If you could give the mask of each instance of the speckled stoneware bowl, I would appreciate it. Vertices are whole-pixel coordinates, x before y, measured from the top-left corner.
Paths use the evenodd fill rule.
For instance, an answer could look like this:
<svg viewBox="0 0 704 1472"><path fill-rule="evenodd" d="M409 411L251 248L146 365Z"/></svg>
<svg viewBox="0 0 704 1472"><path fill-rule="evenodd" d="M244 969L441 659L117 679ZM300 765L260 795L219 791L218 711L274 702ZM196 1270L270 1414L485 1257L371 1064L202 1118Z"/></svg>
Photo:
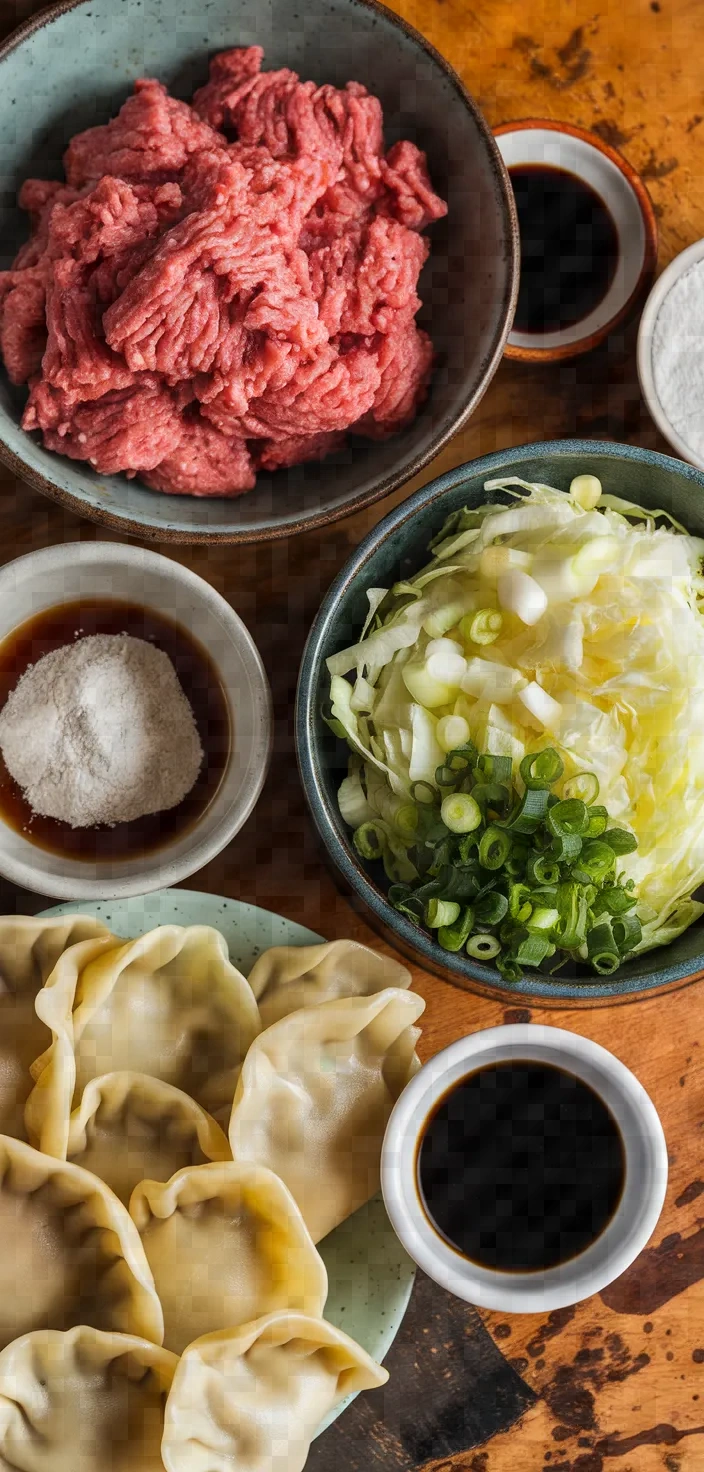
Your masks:
<svg viewBox="0 0 704 1472"><path fill-rule="evenodd" d="M522 996L534 1003L591 1006L615 998L626 1000L650 995L704 976L704 923L697 923L670 945L625 964L613 978L576 979L565 974L551 978L532 971L521 982L508 987L496 970L461 953L450 955L393 908L354 851L349 830L340 817L335 794L347 769L347 748L333 737L322 718L321 708L329 692L325 658L355 641L367 613L366 588L387 587L426 564L428 542L451 510L485 501L484 481L504 474L567 489L573 476L584 471L596 473L606 490L647 506L669 510L695 535L704 536L704 474L679 461L642 448L603 442L566 440L528 445L492 454L454 469L421 489L379 523L357 550L329 590L311 630L302 661L297 700L296 729L298 757L306 795L321 839L346 888L363 904L372 923L405 954L459 986L508 999Z"/></svg>
<svg viewBox="0 0 704 1472"><path fill-rule="evenodd" d="M61 156L72 134L114 115L139 75L156 76L186 100L207 77L209 57L223 48L260 43L269 69L290 66L305 78L342 84L353 78L366 84L384 103L387 143L408 136L426 150L435 186L449 202L449 217L431 229L432 253L420 286L425 305L420 321L430 328L440 358L429 402L410 429L383 444L365 443L318 464L260 476L255 490L235 499L164 496L119 476L101 477L82 465L47 452L18 428L24 394L12 392L3 373L0 383L0 455L18 475L67 506L119 531L166 541L255 541L284 535L333 520L385 495L418 472L468 419L496 370L512 322L517 288L518 237L513 198L497 145L477 108L452 69L418 33L374 0L279 0L69 0L34 18L0 48L1 264L8 265L26 232L26 221L13 202L26 176L61 177Z"/></svg>

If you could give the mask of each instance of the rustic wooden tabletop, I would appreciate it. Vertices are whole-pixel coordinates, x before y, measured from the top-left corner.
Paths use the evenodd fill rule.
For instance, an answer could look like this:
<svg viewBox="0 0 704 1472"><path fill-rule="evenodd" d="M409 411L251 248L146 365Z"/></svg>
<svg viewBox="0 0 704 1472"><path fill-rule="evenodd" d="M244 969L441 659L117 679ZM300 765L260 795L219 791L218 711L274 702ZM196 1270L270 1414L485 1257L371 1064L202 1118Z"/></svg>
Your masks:
<svg viewBox="0 0 704 1472"><path fill-rule="evenodd" d="M636 1004L577 1011L516 1009L475 997L416 970L414 984L427 1001L422 1049L425 1058L461 1034L502 1022L538 1020L571 1028L609 1046L643 1081L660 1113L668 1139L671 1173L664 1213L650 1245L626 1275L593 1300L545 1318L479 1314L419 1280L403 1329L387 1360L393 1377L387 1390L362 1397L313 1448L308 1472L414 1472L700 1472L704 1467L704 1075L699 1034L704 1030L704 983ZM640 400L635 367L633 323L578 362L540 369L504 362L469 426L419 479L384 503L322 532L255 548L169 548L167 552L209 580L229 599L257 639L275 692L276 744L271 776L255 814L226 852L190 881L188 885L261 904L332 937L350 936L379 945L366 923L338 892L321 859L296 776L292 724L296 671L306 632L324 591L354 546L382 514L425 480L479 454L526 441L579 434L664 448ZM594 129L638 168L652 194L660 231L660 266L704 233L702 50L704 0L520 0L396 0L396 7L455 64L492 125L527 116L550 116ZM1 472L0 561L48 544L103 535ZM6 31L38 7L34 0L0 1L0 28ZM0 908L40 909L42 900L0 888Z"/></svg>

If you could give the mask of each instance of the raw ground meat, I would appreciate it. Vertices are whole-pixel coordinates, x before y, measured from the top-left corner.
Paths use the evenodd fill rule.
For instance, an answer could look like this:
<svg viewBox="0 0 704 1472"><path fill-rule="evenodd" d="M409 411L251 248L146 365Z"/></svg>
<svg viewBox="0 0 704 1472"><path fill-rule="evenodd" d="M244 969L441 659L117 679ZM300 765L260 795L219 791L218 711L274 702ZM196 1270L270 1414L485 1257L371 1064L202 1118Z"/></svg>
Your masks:
<svg viewBox="0 0 704 1472"><path fill-rule="evenodd" d="M345 446L348 431L378 440L411 423L427 392L433 361L432 343L416 324L418 278L430 246L419 232L447 211L432 189L424 155L408 140L384 152L382 106L360 83L316 86L287 69L262 73L263 50L252 46L224 52L212 60L209 82L194 95L192 106L174 99L157 80L141 79L115 119L73 137L65 156L66 183L28 179L19 194L32 231L9 271L0 272L0 350L11 382L30 386L23 427L42 434L46 448L92 465L98 473L137 475L153 490L183 495L235 496L254 487L256 474L321 458Z"/></svg>

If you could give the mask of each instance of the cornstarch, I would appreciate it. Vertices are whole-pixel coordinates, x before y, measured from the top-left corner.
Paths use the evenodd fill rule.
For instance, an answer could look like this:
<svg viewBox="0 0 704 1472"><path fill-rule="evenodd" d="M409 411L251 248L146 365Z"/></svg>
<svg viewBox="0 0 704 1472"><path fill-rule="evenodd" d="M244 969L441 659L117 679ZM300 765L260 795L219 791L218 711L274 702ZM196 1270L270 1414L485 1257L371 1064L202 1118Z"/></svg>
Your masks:
<svg viewBox="0 0 704 1472"><path fill-rule="evenodd" d="M81 638L42 657L24 673L0 712L0 748L7 767L35 813L60 820L75 828L101 824L114 825L177 806L194 785L204 756L193 713L169 656L148 642L132 636L99 634Z"/></svg>
<svg viewBox="0 0 704 1472"><path fill-rule="evenodd" d="M652 345L652 365L656 394L671 425L698 459L704 458L704 259L679 277L665 297L655 323Z"/></svg>

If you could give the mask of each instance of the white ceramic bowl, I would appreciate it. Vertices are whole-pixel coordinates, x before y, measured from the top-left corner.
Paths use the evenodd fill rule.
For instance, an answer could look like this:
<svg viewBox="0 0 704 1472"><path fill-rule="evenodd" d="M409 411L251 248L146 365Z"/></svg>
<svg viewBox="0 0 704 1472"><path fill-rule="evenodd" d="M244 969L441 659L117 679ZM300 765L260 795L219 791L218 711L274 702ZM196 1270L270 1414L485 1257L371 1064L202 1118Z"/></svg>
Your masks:
<svg viewBox="0 0 704 1472"><path fill-rule="evenodd" d="M507 1313L548 1312L571 1305L600 1291L627 1269L646 1244L656 1226L664 1200L668 1173L667 1148L661 1124L652 1102L634 1075L611 1053L589 1040L561 1029L537 1025L511 1025L481 1031L455 1042L424 1066L402 1093L390 1117L382 1152L382 1187L387 1211L400 1240L418 1265L433 1279L458 1297L481 1307ZM487 1270L467 1260L438 1234L423 1209L417 1183L417 1148L428 1116L447 1090L478 1067L514 1058L558 1065L591 1086L608 1106L620 1129L625 1148L626 1172L623 1194L614 1216L602 1235L575 1259L542 1272L504 1273Z"/></svg>
<svg viewBox="0 0 704 1472"><path fill-rule="evenodd" d="M603 201L612 217L618 238L618 261L613 281L602 300L582 319L558 330L541 334L511 330L504 355L526 362L556 361L581 354L595 347L634 310L653 275L657 257L657 223L646 187L631 165L596 134L560 121L527 119L505 124L494 131L507 170L522 165L545 165L564 170L584 181Z"/></svg>
<svg viewBox="0 0 704 1472"><path fill-rule="evenodd" d="M20 886L45 895L65 899L126 897L173 885L194 873L222 850L244 824L259 797L269 764L272 728L270 691L259 653L247 629L228 603L201 578L168 557L141 548L103 542L78 542L58 545L23 556L0 569L0 639L41 611L68 601L96 596L131 601L161 613L182 626L204 646L218 672L227 699L233 738L228 763L216 794L190 830L151 853L114 861L86 861L63 857L41 849L0 820L0 874Z"/></svg>
<svg viewBox="0 0 704 1472"><path fill-rule="evenodd" d="M704 469L704 455L698 454L675 427L660 399L656 386L653 350L656 325L666 298L680 278L704 259L704 239L699 239L672 260L653 286L644 308L639 328L637 351L637 366L641 390L649 411L657 426L679 456L700 469ZM704 358L704 340L698 346L700 358ZM691 352L693 345L689 340L687 347ZM704 423L704 404L701 417Z"/></svg>

